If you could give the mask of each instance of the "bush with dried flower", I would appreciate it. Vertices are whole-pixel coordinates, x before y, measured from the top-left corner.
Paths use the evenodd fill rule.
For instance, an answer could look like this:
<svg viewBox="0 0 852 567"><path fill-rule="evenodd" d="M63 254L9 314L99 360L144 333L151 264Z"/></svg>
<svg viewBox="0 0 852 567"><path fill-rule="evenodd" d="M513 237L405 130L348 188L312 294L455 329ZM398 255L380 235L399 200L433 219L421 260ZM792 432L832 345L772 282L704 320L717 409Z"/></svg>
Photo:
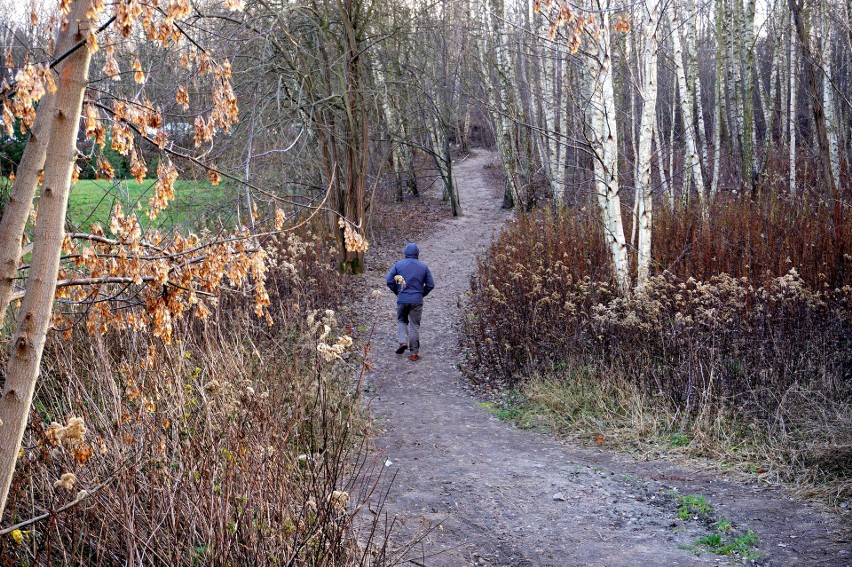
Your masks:
<svg viewBox="0 0 852 567"><path fill-rule="evenodd" d="M525 379L535 373L564 384L591 374L599 391L630 391L640 405L614 404L628 422L639 405L672 417L666 427L691 430L705 442L695 444L713 454L722 447L761 445L773 454L761 457L779 464L786 478L830 479L840 494L850 495L849 474L840 472L852 453L852 428L837 422L837 417L852 414L852 271L848 268L852 250L852 210L769 197L759 202L720 200L704 221L696 210L663 211L654 229L654 275L642 291L622 296L613 284L605 251L595 219L580 212L537 211L515 220L494 243L473 277L463 340L471 376L524 386ZM747 443L739 433L747 426Z"/></svg>

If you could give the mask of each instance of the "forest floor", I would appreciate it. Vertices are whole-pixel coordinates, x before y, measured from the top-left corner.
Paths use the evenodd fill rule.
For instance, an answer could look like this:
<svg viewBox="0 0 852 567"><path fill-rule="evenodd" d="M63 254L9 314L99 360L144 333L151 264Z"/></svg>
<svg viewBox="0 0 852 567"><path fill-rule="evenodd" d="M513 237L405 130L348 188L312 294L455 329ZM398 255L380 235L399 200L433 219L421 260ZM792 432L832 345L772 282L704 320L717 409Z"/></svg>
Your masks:
<svg viewBox="0 0 852 567"><path fill-rule="evenodd" d="M758 486L733 473L722 474L697 463L641 460L632 456L563 440L546 433L521 430L489 413L468 380L459 371L458 324L462 302L477 258L511 215L501 209L502 185L493 181L497 154L478 149L454 165L464 216L434 222L418 244L435 277L436 289L426 300L421 331L421 361L411 362L407 355L395 355L395 300L383 283L386 270L401 254L402 242L385 244L371 256L370 268L358 286L363 298L356 307L359 328L374 328L365 384L365 399L375 419L375 446L385 464L385 480L390 483L379 521L389 538L390 555L397 564L423 566L673 566L742 563L744 555L761 565L852 566L852 529L843 519L818 504L801 501L777 486ZM718 555L695 542L713 533L732 542L739 533L739 554ZM685 502L706 502L713 509L708 515ZM717 527L725 519L734 530L728 535ZM749 529L757 535L757 544L744 535ZM370 297L374 289L384 290L379 298ZM438 199L428 192L420 200Z"/></svg>

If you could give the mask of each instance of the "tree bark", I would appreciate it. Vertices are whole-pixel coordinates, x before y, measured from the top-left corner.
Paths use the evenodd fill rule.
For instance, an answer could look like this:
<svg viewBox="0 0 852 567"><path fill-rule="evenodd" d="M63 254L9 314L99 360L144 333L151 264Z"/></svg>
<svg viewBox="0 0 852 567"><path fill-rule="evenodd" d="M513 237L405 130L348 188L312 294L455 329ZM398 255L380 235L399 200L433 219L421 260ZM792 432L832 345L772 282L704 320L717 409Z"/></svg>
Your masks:
<svg viewBox="0 0 852 567"><path fill-rule="evenodd" d="M52 119L46 151L44 181L39 204L39 214L34 233L34 245L29 277L16 332L13 338L5 383L0 403L0 516L5 507L17 456L24 433L36 383L43 349L50 324L63 238L66 209L76 152L76 139L91 56L86 48L75 51L59 65L55 108ZM84 15L90 4L90 0L75 0L68 25L75 43L85 38L89 25Z"/></svg>
<svg viewBox="0 0 852 567"><path fill-rule="evenodd" d="M723 38L724 22L724 0L716 0L716 24L717 44L715 68L716 66L716 82L714 92L714 115L713 146L714 162L709 199L712 203L718 192L721 169L721 147L723 119L725 104L724 87L727 51L725 47L725 42Z"/></svg>
<svg viewBox="0 0 852 567"><path fill-rule="evenodd" d="M338 10L345 35L343 42L345 90L344 98L345 122L345 162L346 166L345 195L342 213L351 222L362 231L364 226L365 200L365 179L369 158L369 145L368 124L364 100L363 79L361 60L361 34L363 30L361 18L361 11L363 7L358 4L358 0L338 0ZM364 272L364 252L359 250L347 250L344 245L341 249L340 267L343 272L355 274Z"/></svg>
<svg viewBox="0 0 852 567"><path fill-rule="evenodd" d="M376 61L373 67L375 82L381 93L379 97L388 135L388 141L391 151L391 160L396 186L397 201L403 200L407 174L407 163L403 156L403 142L401 134L402 125L396 110L387 78L387 74L382 61Z"/></svg>
<svg viewBox="0 0 852 567"><path fill-rule="evenodd" d="M637 288L643 289L649 277L650 273L652 235L651 231L653 206L651 180L651 171L652 157L651 153L653 132L656 118L657 84L657 57L658 48L657 33L659 26L660 12L658 0L648 0L646 4L645 24L643 29L644 43L642 60L644 64L642 91L643 104L640 124L637 161L638 165L638 181L636 185L636 201L639 209L636 223L638 223Z"/></svg>
<svg viewBox="0 0 852 567"><path fill-rule="evenodd" d="M823 73L823 101L828 142L830 167L834 187L840 187L840 164L838 131L835 110L833 88L832 51L832 31L828 21L828 4L823 0L821 17L822 37L822 49L821 57Z"/></svg>
<svg viewBox="0 0 852 567"><path fill-rule="evenodd" d="M736 42L740 65L741 81L741 91L739 95L741 106L737 109L741 119L742 128L740 132L741 136L742 174L744 185L752 194L755 190L758 171L756 164L754 114L754 82L753 78L754 60L753 38L754 34L755 0L749 0L744 10L742 6L742 0L737 0L737 14L739 25Z"/></svg>
<svg viewBox="0 0 852 567"><path fill-rule="evenodd" d="M498 0L482 0L480 5L481 19L486 25L482 39L478 43L478 53L481 64L496 141L506 179L503 208L509 208L521 204L517 164L517 145L510 117L514 115L512 102L508 99L510 91L506 86L501 51L502 34L499 13L502 13L502 2ZM492 75L498 76L496 82Z"/></svg>
<svg viewBox="0 0 852 567"><path fill-rule="evenodd" d="M43 170L55 100L55 94L49 92L44 95L39 103L38 110L12 186L9 198L0 221L0 328L3 325L20 259L23 233L29 215L39 178ZM54 58L64 53L74 45L74 36L76 32L70 25L59 31L54 50ZM69 14L69 21L75 21L84 15L88 2L76 2Z"/></svg>
<svg viewBox="0 0 852 567"><path fill-rule="evenodd" d="M679 22L676 12L676 8L672 7L668 12L669 20L672 30L673 53L679 94L680 106L683 121L686 152L684 171L686 178L684 186L686 192L688 185L688 180L690 175L694 178L697 192L703 208L706 208L706 193L696 138L696 126L692 114L693 103L685 72L682 47L680 37Z"/></svg>
<svg viewBox="0 0 852 567"><path fill-rule="evenodd" d="M790 29L790 49L789 72L789 115L788 119L789 137L789 191L792 196L795 196L797 191L796 172L797 119L798 110L797 105L797 94L798 86L797 77L798 73L797 56L797 35L795 30L796 26L795 21L791 18L789 29Z"/></svg>
<svg viewBox="0 0 852 567"><path fill-rule="evenodd" d="M630 291L630 279L628 267L628 257L621 210L618 168L618 147L614 90L613 86L609 13L605 11L601 17L599 37L595 40L594 55L591 59L591 96L589 108L591 129L593 136L591 144L595 159L595 189L602 216L605 239L609 248L615 283L623 294Z"/></svg>

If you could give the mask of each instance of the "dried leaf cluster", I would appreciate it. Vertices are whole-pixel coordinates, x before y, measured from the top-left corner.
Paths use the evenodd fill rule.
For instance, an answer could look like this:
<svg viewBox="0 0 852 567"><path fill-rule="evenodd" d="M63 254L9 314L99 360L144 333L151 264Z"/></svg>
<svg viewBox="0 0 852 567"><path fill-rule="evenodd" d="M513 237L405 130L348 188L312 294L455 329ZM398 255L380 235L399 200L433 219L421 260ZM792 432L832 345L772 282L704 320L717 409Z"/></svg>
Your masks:
<svg viewBox="0 0 852 567"><path fill-rule="evenodd" d="M166 242L158 231L144 236L137 214L126 215L117 204L108 231L95 223L90 233L66 235L63 245L63 262L56 296L63 308L55 314L54 326L70 333L71 325L84 318L89 332L102 334L115 327L149 332L167 342L171 342L174 323L190 311L203 320L209 315L223 285L245 290L254 296L256 315L273 322L266 308L270 303L266 287L266 252L243 232L226 239L206 240L194 234L184 235L175 230Z"/></svg>
<svg viewBox="0 0 852 567"><path fill-rule="evenodd" d="M584 34L597 42L600 37L600 31L598 18L597 14L578 15L568 2L549 0L534 0L534 12L546 16L550 23L548 34L548 39L555 39L560 28L565 28L565 36L571 53L577 53L582 44L582 38ZM627 33L631 29L629 21L625 16L619 14L613 27L616 32Z"/></svg>

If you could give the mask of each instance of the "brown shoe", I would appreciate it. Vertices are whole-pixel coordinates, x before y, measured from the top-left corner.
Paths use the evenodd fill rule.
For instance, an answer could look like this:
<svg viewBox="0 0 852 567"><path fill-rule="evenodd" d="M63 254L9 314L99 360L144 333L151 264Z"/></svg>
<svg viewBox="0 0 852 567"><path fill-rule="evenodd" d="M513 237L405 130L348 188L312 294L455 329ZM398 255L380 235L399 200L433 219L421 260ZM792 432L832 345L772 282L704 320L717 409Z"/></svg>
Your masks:
<svg viewBox="0 0 852 567"><path fill-rule="evenodd" d="M395 352L397 354L402 354L408 347L407 343L400 343L398 347Z"/></svg>
<svg viewBox="0 0 852 567"><path fill-rule="evenodd" d="M420 358L419 354L411 354L409 358L412 361L416 361L420 359Z"/></svg>

